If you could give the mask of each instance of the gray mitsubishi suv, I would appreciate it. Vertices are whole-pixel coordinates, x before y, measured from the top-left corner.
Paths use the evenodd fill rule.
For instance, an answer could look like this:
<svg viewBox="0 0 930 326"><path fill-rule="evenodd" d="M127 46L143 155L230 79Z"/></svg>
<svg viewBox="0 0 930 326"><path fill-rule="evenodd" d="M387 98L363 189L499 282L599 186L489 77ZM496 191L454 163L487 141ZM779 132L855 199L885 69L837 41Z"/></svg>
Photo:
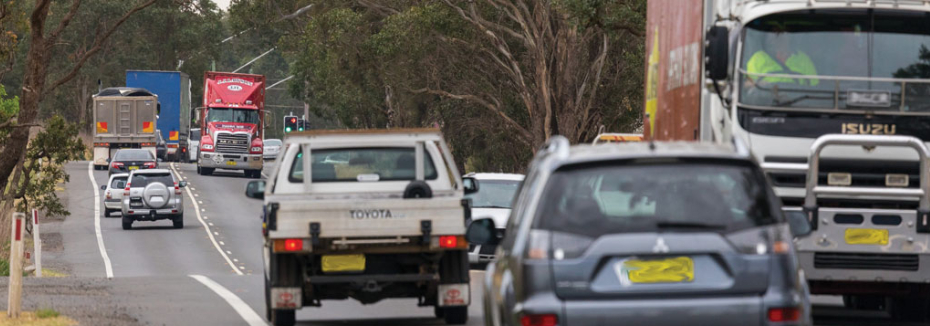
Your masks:
<svg viewBox="0 0 930 326"><path fill-rule="evenodd" d="M569 325L713 325L717 326L790 325L811 325L809 293L793 248L792 236L811 232L803 216L786 217L763 172L745 150L700 143L632 143L570 147L565 138L555 137L537 155L516 198L506 234L501 239L492 219L476 219L469 227L467 237L472 243L498 245L497 260L489 264L484 282L484 308L486 325L564 326Z"/></svg>

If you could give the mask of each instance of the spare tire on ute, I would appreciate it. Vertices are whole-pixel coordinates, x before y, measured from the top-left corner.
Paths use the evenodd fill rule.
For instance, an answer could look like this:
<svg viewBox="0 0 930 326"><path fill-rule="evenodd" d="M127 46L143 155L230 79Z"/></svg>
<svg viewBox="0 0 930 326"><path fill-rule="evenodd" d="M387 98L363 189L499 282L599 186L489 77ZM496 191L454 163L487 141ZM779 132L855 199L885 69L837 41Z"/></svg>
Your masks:
<svg viewBox="0 0 930 326"><path fill-rule="evenodd" d="M432 191L430 186L426 182L422 181L411 181L405 189L403 198L407 199L424 198L432 198Z"/></svg>
<svg viewBox="0 0 930 326"><path fill-rule="evenodd" d="M168 187L164 184L160 182L152 182L145 187L143 191L143 200L148 208L154 208L156 209L164 207L167 205L169 197L169 192Z"/></svg>

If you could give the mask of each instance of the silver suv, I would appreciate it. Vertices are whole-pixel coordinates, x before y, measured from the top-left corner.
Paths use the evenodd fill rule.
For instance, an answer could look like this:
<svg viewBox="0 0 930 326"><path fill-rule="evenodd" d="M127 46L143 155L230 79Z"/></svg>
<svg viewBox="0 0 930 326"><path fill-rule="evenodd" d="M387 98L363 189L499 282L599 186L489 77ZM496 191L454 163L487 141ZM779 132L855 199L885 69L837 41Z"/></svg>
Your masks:
<svg viewBox="0 0 930 326"><path fill-rule="evenodd" d="M154 221L164 219L172 220L174 228L183 228L183 199L181 188L187 186L185 181L178 182L169 170L163 169L154 169L150 170L135 170L129 176L129 180L124 191L122 205L122 226L124 230L131 229L134 221Z"/></svg>
<svg viewBox="0 0 930 326"><path fill-rule="evenodd" d="M790 225L764 174L748 153L714 145L695 143L632 143L570 147L565 138L555 137L536 157L516 198L504 238L499 238L493 219L477 219L468 227L468 242L480 244L498 244L497 260L489 264L484 282L484 309L487 325L592 325L615 319L629 325L811 325L809 293L793 247L792 236L811 232L804 218L793 214Z"/></svg>

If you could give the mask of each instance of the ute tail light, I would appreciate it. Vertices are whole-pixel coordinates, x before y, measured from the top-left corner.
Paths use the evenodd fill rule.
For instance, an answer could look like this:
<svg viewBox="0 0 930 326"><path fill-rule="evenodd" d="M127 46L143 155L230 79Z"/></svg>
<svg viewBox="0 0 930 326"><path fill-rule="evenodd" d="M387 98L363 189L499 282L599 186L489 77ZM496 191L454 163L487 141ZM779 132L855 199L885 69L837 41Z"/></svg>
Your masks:
<svg viewBox="0 0 930 326"><path fill-rule="evenodd" d="M179 186L178 182L174 182L174 185L175 195L180 195L182 194Z"/></svg>
<svg viewBox="0 0 930 326"><path fill-rule="evenodd" d="M143 168L149 169L153 169L156 168L156 163L154 162L146 162L143 164Z"/></svg>
<svg viewBox="0 0 930 326"><path fill-rule="evenodd" d="M529 246L526 254L528 259L549 259L550 255L549 253L551 248L550 233L544 230L530 230Z"/></svg>
<svg viewBox="0 0 930 326"><path fill-rule="evenodd" d="M130 194L130 185L128 182L124 190L124 196L129 196Z"/></svg>
<svg viewBox="0 0 930 326"><path fill-rule="evenodd" d="M105 194L106 199L112 199L110 190L107 190Z"/></svg>
<svg viewBox="0 0 930 326"><path fill-rule="evenodd" d="M787 307L783 308L770 308L767 315L769 321L774 322L789 322L796 321L800 320L800 309L797 307Z"/></svg>
<svg viewBox="0 0 930 326"><path fill-rule="evenodd" d="M274 240L274 252L293 252L304 251L304 244L303 239L295 238L290 239L278 239Z"/></svg>
<svg viewBox="0 0 930 326"><path fill-rule="evenodd" d="M558 326L558 319L557 315L553 314L530 314L528 315L523 315L520 320L522 326Z"/></svg>
<svg viewBox="0 0 930 326"><path fill-rule="evenodd" d="M112 168L116 169L120 169L124 167L124 164L120 162L113 162L111 166Z"/></svg>

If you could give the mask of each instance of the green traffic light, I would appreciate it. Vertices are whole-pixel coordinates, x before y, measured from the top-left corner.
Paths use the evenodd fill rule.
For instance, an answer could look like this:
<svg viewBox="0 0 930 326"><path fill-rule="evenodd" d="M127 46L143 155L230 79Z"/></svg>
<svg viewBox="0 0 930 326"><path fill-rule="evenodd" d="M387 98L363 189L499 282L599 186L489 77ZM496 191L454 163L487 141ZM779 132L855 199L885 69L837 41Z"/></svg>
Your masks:
<svg viewBox="0 0 930 326"><path fill-rule="evenodd" d="M291 132L291 128L290 127L286 127L285 130L285 132Z"/></svg>
<svg viewBox="0 0 930 326"><path fill-rule="evenodd" d="M299 128L298 131L304 131L304 128Z"/></svg>

